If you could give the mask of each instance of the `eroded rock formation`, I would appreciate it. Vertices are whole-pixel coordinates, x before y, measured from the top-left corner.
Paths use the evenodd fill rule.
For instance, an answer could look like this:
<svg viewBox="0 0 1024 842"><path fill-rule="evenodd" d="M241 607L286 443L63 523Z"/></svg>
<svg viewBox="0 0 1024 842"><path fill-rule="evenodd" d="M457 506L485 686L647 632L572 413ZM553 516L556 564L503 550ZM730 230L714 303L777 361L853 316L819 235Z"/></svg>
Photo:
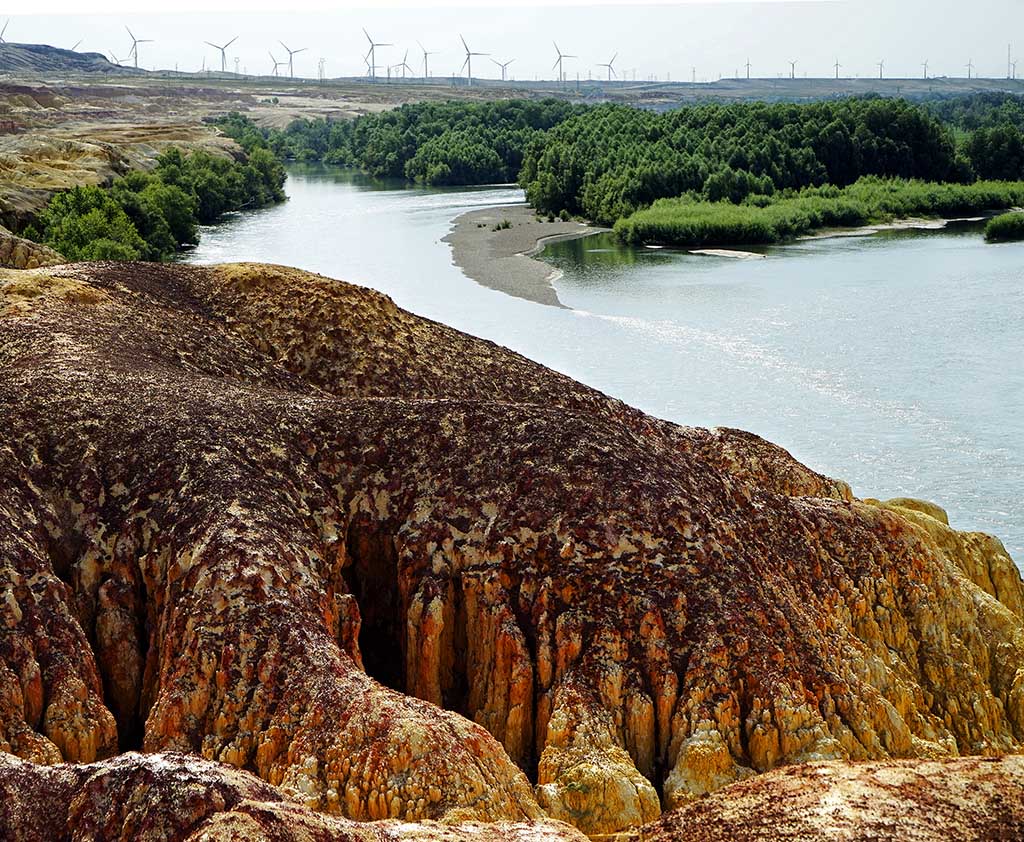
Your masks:
<svg viewBox="0 0 1024 842"><path fill-rule="evenodd" d="M23 269L31 269L60 264L66 262L65 258L59 253L48 247L17 236L0 225L0 268Z"/></svg>
<svg viewBox="0 0 1024 842"><path fill-rule="evenodd" d="M740 431L691 429L659 421L500 348L406 313L377 293L277 266L236 265L210 268L98 263L0 275L0 416L8 420L0 453L0 748L27 759L93 761L131 748L193 752L252 771L315 809L357 819L535 820L545 813L595 835L639 825L700 795L781 765L817 759L939 757L1019 751L1024 736L1024 596L1019 575L998 542L950 530L936 511L854 500L845 485L813 473L775 446Z"/></svg>
<svg viewBox="0 0 1024 842"><path fill-rule="evenodd" d="M552 821L446 825L428 822L414 824L392 820L373 823L361 823L315 812L286 798L279 790L247 772L188 755L127 753L116 758L87 765L41 766L0 753L0 839L10 842L81 842L100 839L104 842L375 842L586 842L586 837L569 826Z"/></svg>

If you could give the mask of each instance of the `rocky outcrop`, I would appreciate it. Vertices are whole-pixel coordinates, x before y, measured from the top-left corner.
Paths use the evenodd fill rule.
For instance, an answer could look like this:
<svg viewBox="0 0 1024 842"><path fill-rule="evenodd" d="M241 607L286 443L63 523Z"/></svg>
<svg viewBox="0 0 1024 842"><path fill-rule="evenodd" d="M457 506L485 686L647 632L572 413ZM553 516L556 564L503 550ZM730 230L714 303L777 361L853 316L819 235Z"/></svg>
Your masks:
<svg viewBox="0 0 1024 842"><path fill-rule="evenodd" d="M1016 752L1024 739L1024 630L1021 581L991 546L954 532L930 514L855 500L845 485L814 473L771 444L741 431L683 428L648 416L496 346L404 312L377 293L281 267L241 265L205 268L98 263L0 275L0 416L9 419L0 452L0 688L0 748L36 761L92 761L131 749L189 752L244 768L315 809L355 819L536 820L546 812L596 837L652 820L658 812L783 765L821 759L933 758Z"/></svg>
<svg viewBox="0 0 1024 842"><path fill-rule="evenodd" d="M427 822L414 824L392 820L366 824L314 812L285 798L279 790L247 772L187 755L126 753L118 758L86 765L40 766L0 753L0 837L7 842L45 842L99 840L106 842L261 842L497 842L585 842L586 838L569 826L551 821L482 824L471 821L455 826Z"/></svg>
<svg viewBox="0 0 1024 842"><path fill-rule="evenodd" d="M0 268L21 269L32 269L66 263L65 257L48 247L17 236L0 225Z"/></svg>
<svg viewBox="0 0 1024 842"><path fill-rule="evenodd" d="M909 842L979 842L1024 839L1024 756L1002 758L962 759L947 761L897 761L853 764L823 763L784 768L731 786L682 809L669 813L637 834L624 834L617 842L771 842L794 839L803 842L851 842L862 840L905 840Z"/></svg>

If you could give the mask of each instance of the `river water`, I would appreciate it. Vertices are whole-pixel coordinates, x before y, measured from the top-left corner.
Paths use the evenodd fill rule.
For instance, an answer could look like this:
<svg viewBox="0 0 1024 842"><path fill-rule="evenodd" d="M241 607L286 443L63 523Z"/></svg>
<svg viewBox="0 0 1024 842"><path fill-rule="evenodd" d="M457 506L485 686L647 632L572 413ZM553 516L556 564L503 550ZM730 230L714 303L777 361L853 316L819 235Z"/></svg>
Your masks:
<svg viewBox="0 0 1024 842"><path fill-rule="evenodd" d="M555 287L567 309L546 307L482 288L452 265L449 246L441 242L456 215L472 208L522 201L521 191L510 187L440 190L388 185L330 168L294 167L289 170L288 203L240 215L202 231L202 243L186 260L199 263L252 260L292 265L381 290L409 310L499 343L661 417L690 425L744 427L776 442L816 470L850 481L857 496L910 496L933 500L948 509L953 526L990 532L1001 537L1019 565L1024 560L1024 244L985 245L977 227L816 240L767 249L768 260L735 260L620 247L607 234L550 245L542 256L564 272Z"/></svg>

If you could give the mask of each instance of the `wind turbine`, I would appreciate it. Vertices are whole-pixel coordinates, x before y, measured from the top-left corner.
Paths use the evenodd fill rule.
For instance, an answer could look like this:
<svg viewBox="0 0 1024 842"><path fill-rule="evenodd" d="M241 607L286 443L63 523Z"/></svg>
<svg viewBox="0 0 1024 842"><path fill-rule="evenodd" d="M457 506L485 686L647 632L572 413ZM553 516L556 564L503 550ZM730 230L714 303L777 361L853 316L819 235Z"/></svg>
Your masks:
<svg viewBox="0 0 1024 842"><path fill-rule="evenodd" d="M269 55L271 59L273 64L272 71L272 76L278 76L278 67L285 63L279 61L273 56L272 52L268 51L268 55Z"/></svg>
<svg viewBox="0 0 1024 842"><path fill-rule="evenodd" d="M926 59L922 64L924 74L923 78L927 80L929 77L928 73L929 61Z"/></svg>
<svg viewBox="0 0 1024 842"><path fill-rule="evenodd" d="M308 49L309 48L301 48L296 50L292 50L285 45L282 41L279 41L289 55L288 63L289 69L289 78L294 78L293 65L293 56Z"/></svg>
<svg viewBox="0 0 1024 842"><path fill-rule="evenodd" d="M504 63L502 63L492 58L491 61L497 66L501 69L501 79L503 82L507 80L507 67L516 60L514 58Z"/></svg>
<svg viewBox="0 0 1024 842"><path fill-rule="evenodd" d="M487 56L490 54L471 51L465 41L464 37L460 34L460 39L465 49L466 57L462 69L467 69L467 86L471 86L472 82L472 77L471 60L472 56Z"/></svg>
<svg viewBox="0 0 1024 842"><path fill-rule="evenodd" d="M8 18L0 31L0 44L4 44L7 43L4 36L8 27L10 22L10 18Z"/></svg>
<svg viewBox="0 0 1024 842"><path fill-rule="evenodd" d="M204 43L220 51L221 53L221 68L222 72L226 72L227 65L226 60L226 49L238 39L237 35L224 45L220 46L208 41L204 41Z"/></svg>
<svg viewBox="0 0 1024 842"><path fill-rule="evenodd" d="M428 51L418 40L417 43L423 54L423 63L424 79L429 78L429 72L428 57L439 53L436 51Z"/></svg>
<svg viewBox="0 0 1024 842"><path fill-rule="evenodd" d="M618 77L614 69L614 62L617 57L617 52L608 63L599 63L597 66L603 67L607 69L607 81L611 81L613 76Z"/></svg>
<svg viewBox="0 0 1024 842"><path fill-rule="evenodd" d="M370 44L369 54L369 64L370 78L376 80L375 72L377 68L375 56L375 49L379 47L394 46L390 43L375 43L368 33L364 28L363 30Z"/></svg>
<svg viewBox="0 0 1024 842"><path fill-rule="evenodd" d="M134 59L134 65L137 70L138 67L138 44L143 43L152 43L152 39L137 39L126 25L126 30L130 36L133 42L133 45L130 54Z"/></svg>
<svg viewBox="0 0 1024 842"><path fill-rule="evenodd" d="M795 70L796 64L799 62L795 61L790 61L791 69L791 74L790 78L795 80Z"/></svg>
<svg viewBox="0 0 1024 842"><path fill-rule="evenodd" d="M972 72L974 67L973 62L970 58L966 66L968 72L968 80L972 79Z"/></svg>
<svg viewBox="0 0 1024 842"><path fill-rule="evenodd" d="M1011 66L1012 70L1011 79L1016 80L1017 76L1016 75L1016 70L1018 62L1015 60L1011 62Z"/></svg>
<svg viewBox="0 0 1024 842"><path fill-rule="evenodd" d="M837 57L834 67L835 71L835 78L838 80L840 76L839 72L842 66Z"/></svg>
<svg viewBox="0 0 1024 842"><path fill-rule="evenodd" d="M749 57L745 65L746 71L746 79L749 80L750 78L751 63L749 59Z"/></svg>
<svg viewBox="0 0 1024 842"><path fill-rule="evenodd" d="M567 58L577 58L577 56L562 53L556 42L553 42L558 57L552 68L553 70L556 66L558 69L559 82L563 83L565 82L563 67L563 60Z"/></svg>
<svg viewBox="0 0 1024 842"><path fill-rule="evenodd" d="M885 61L881 60L876 63L879 69L879 78L880 80L884 78L884 69Z"/></svg>
<svg viewBox="0 0 1024 842"><path fill-rule="evenodd" d="M410 66L407 63L408 54L409 50L406 49L401 63L394 65L395 68L401 68L402 72L402 79L406 78L406 73L407 69L410 74L414 72Z"/></svg>

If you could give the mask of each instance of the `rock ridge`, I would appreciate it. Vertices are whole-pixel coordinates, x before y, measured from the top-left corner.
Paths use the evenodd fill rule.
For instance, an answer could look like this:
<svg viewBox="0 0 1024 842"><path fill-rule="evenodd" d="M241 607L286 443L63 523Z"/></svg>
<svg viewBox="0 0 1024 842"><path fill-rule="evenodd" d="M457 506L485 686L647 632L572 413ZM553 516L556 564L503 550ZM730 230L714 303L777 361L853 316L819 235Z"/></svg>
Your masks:
<svg viewBox="0 0 1024 842"><path fill-rule="evenodd" d="M596 837L647 824L668 810L789 763L1016 753L1024 739L1024 586L999 541L953 530L925 506L856 500L846 485L806 469L781 449L747 432L690 428L659 421L502 348L408 313L379 293L284 267L244 264L199 268L138 264L81 264L22 272L0 271L0 413L10 421L0 456L0 732L0 749L36 763L95 762L128 750L187 752L250 771L312 809L353 819L537 822L547 814Z"/></svg>

